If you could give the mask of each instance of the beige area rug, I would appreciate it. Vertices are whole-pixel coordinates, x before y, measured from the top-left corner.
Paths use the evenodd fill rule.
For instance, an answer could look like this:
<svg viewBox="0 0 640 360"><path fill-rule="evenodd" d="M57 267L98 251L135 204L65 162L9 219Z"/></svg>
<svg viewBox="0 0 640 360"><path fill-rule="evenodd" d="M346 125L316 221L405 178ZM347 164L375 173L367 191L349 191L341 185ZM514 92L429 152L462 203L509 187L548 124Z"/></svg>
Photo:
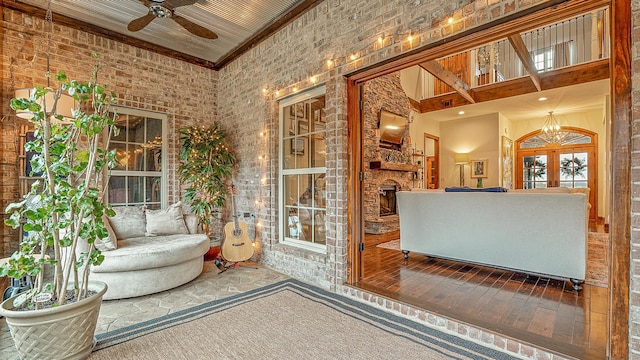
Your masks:
<svg viewBox="0 0 640 360"><path fill-rule="evenodd" d="M604 287L608 287L608 255L609 233L602 233L588 232L587 262L586 275L585 283L595 286ZM388 242L382 243L376 246L383 248L395 250L400 250L400 240L393 240Z"/></svg>
<svg viewBox="0 0 640 360"><path fill-rule="evenodd" d="M356 301L295 280L286 280L275 284L198 306L143 323L98 335L98 343L91 356L90 360L121 359L153 360L160 359L382 359L515 359L509 355L427 327Z"/></svg>

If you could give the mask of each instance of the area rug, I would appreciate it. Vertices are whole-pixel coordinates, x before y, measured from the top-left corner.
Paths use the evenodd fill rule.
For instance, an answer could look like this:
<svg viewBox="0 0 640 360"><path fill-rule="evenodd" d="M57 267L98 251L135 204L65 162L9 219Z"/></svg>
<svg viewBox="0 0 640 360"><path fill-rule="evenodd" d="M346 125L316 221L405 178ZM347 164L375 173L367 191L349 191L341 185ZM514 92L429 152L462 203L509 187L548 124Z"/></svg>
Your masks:
<svg viewBox="0 0 640 360"><path fill-rule="evenodd" d="M90 360L113 359L340 359L372 359L376 358L407 359L516 359L509 355L399 317L359 302L296 280L287 280L251 291L208 303L125 328L97 335L98 341Z"/></svg>
<svg viewBox="0 0 640 360"><path fill-rule="evenodd" d="M604 233L588 232L587 253L587 262L585 283L590 285L608 288L608 255L609 233ZM395 250L400 250L400 240L398 239L376 245L377 247Z"/></svg>

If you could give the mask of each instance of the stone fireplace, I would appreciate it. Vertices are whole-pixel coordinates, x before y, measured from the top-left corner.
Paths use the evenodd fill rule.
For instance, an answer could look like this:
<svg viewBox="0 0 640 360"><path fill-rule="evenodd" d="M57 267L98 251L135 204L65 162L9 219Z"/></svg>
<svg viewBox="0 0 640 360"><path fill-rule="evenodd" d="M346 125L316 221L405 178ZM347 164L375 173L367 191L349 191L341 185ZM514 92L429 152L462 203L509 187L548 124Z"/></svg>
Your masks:
<svg viewBox="0 0 640 360"><path fill-rule="evenodd" d="M380 199L379 200L379 216L381 217L393 215L397 214L396 194L397 188L395 185L382 185L379 190Z"/></svg>

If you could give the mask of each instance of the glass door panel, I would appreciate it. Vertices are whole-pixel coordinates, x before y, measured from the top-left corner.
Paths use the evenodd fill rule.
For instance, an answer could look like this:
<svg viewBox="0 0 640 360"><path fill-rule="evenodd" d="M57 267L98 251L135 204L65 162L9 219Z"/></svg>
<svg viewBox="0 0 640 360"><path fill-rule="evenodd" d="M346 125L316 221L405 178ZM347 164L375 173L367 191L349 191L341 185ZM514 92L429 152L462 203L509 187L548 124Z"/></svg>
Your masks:
<svg viewBox="0 0 640 360"><path fill-rule="evenodd" d="M572 188L585 188L589 187L588 183L589 173L588 152L574 152L569 153L559 153L559 172L560 186Z"/></svg>
<svg viewBox="0 0 640 360"><path fill-rule="evenodd" d="M531 155L522 157L522 176L523 181L522 184L524 189L542 188L546 188L548 177L547 171L548 155Z"/></svg>

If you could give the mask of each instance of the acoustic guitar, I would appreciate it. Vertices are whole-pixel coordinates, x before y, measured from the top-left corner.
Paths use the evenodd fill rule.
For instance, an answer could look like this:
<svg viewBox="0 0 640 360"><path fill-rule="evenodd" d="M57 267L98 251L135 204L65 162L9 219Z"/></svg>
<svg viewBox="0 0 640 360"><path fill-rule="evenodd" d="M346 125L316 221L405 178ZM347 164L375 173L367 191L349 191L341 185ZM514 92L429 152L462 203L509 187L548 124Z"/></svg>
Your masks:
<svg viewBox="0 0 640 360"><path fill-rule="evenodd" d="M234 199L235 195L235 189L234 185L231 185L231 195L234 221L226 224L224 228L225 238L221 248L223 258L230 262L240 262L245 261L252 257L254 253L253 245L248 236L247 223L238 221L235 203Z"/></svg>

